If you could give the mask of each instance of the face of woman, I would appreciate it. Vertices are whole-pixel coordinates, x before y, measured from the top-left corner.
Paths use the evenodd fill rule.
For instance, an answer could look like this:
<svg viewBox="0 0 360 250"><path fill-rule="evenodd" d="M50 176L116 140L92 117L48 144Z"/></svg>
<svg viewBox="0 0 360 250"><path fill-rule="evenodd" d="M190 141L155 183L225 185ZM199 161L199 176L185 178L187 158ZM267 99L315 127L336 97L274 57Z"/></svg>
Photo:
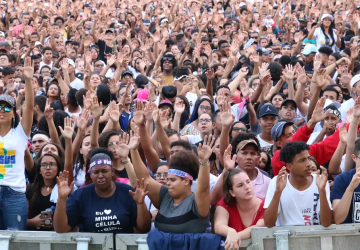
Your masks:
<svg viewBox="0 0 360 250"><path fill-rule="evenodd" d="M95 74L91 76L90 81L90 86L94 91L101 82L101 79L99 75Z"/></svg>
<svg viewBox="0 0 360 250"><path fill-rule="evenodd" d="M190 181L188 178L184 178L174 175L169 175L167 176L166 185L167 185L169 194L174 198L175 197L179 197L184 191L187 187L190 188Z"/></svg>
<svg viewBox="0 0 360 250"><path fill-rule="evenodd" d="M166 185L167 179L167 175L169 168L168 166L160 166L157 170L155 175L156 179L157 182L163 185Z"/></svg>
<svg viewBox="0 0 360 250"><path fill-rule="evenodd" d="M178 46L172 46L171 50L174 55L179 55L180 54L180 50L179 50Z"/></svg>
<svg viewBox="0 0 360 250"><path fill-rule="evenodd" d="M37 90L39 85L37 79L35 78L33 78L32 81L33 90L36 91Z"/></svg>
<svg viewBox="0 0 360 250"><path fill-rule="evenodd" d="M254 81L253 79L252 85L252 89L255 90L257 89L260 83L260 79L255 79Z"/></svg>
<svg viewBox="0 0 360 250"><path fill-rule="evenodd" d="M111 186L112 181L113 171L112 167L107 165L99 165L91 168L90 176L96 188L100 190L106 190L110 188Z"/></svg>
<svg viewBox="0 0 360 250"><path fill-rule="evenodd" d="M232 190L229 191L231 195L232 196L238 199L245 199L245 200L253 198L254 193L253 189L253 185L247 174L244 172L242 172L232 177Z"/></svg>
<svg viewBox="0 0 360 250"><path fill-rule="evenodd" d="M130 47L127 45L125 45L124 44L123 49L126 54L129 54L130 52Z"/></svg>
<svg viewBox="0 0 360 250"><path fill-rule="evenodd" d="M48 96L51 97L58 97L59 93L59 89L57 85L53 84L49 86L48 92Z"/></svg>
<svg viewBox="0 0 360 250"><path fill-rule="evenodd" d="M118 159L118 157L116 153L116 149L119 144L119 137L118 135L114 135L109 138L108 143L107 149L113 152L114 156L114 159Z"/></svg>
<svg viewBox="0 0 360 250"><path fill-rule="evenodd" d="M44 156L40 164L40 173L42 176L44 180L53 180L57 175L58 168L56 160L53 157L49 156Z"/></svg>
<svg viewBox="0 0 360 250"><path fill-rule="evenodd" d="M217 69L217 72L216 70L215 75L220 76L222 76L224 73L224 68L221 66L220 65Z"/></svg>
<svg viewBox="0 0 360 250"><path fill-rule="evenodd" d="M87 159L88 155L88 153L90 150L91 149L90 136L87 136L83 139L82 144L80 149L80 153L83 155L84 159Z"/></svg>
<svg viewBox="0 0 360 250"><path fill-rule="evenodd" d="M245 125L241 123L236 123L238 124L235 124L232 130L232 134L231 132L232 138L235 138L238 134L243 133L247 132L246 131L246 127Z"/></svg>
<svg viewBox="0 0 360 250"><path fill-rule="evenodd" d="M328 60L328 64L330 65L336 62L336 58L334 56L330 55Z"/></svg>
<svg viewBox="0 0 360 250"><path fill-rule="evenodd" d="M331 24L331 19L329 18L324 18L323 23L324 27L329 27Z"/></svg>
<svg viewBox="0 0 360 250"><path fill-rule="evenodd" d="M269 159L268 158L267 154L265 152L261 152L260 155L261 156L259 162L258 166L260 169L264 169Z"/></svg>
<svg viewBox="0 0 360 250"><path fill-rule="evenodd" d="M76 68L79 72L84 73L84 61L80 61L77 63L77 67Z"/></svg>
<svg viewBox="0 0 360 250"><path fill-rule="evenodd" d="M59 153L57 147L54 145L49 143L45 145L43 149L41 154L42 156L47 153L49 153L59 156Z"/></svg>
<svg viewBox="0 0 360 250"><path fill-rule="evenodd" d="M0 114L0 124L8 124L12 122L12 120L15 116L13 108L7 103L5 102L0 102L1 109Z"/></svg>
<svg viewBox="0 0 360 250"><path fill-rule="evenodd" d="M283 99L281 95L277 95L273 98L272 103L276 108L280 109L282 103L284 99Z"/></svg>
<svg viewBox="0 0 360 250"><path fill-rule="evenodd" d="M216 157L216 158L220 158L220 136L215 142L213 149L213 153L215 153Z"/></svg>
<svg viewBox="0 0 360 250"><path fill-rule="evenodd" d="M208 101L203 101L200 105L198 111L198 116L200 117L201 115L206 113L207 114L211 114L211 107L210 103L206 102Z"/></svg>
<svg viewBox="0 0 360 250"><path fill-rule="evenodd" d="M314 161L311 160L310 162L311 164L311 169L312 173L316 173L317 171L317 167Z"/></svg>

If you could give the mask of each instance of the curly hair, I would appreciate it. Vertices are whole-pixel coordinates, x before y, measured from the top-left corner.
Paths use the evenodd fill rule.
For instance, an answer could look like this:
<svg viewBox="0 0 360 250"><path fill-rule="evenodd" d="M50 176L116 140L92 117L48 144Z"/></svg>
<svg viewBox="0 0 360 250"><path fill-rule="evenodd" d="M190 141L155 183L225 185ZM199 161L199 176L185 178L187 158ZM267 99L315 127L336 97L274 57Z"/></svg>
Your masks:
<svg viewBox="0 0 360 250"><path fill-rule="evenodd" d="M194 153L187 150L183 150L185 151L180 151L173 155L169 163L169 169L174 169L178 170L183 171L189 174L193 177L193 180L196 180L198 178L199 166L199 162L198 158Z"/></svg>
<svg viewBox="0 0 360 250"><path fill-rule="evenodd" d="M282 161L286 163L292 163L297 154L310 149L308 145L304 142L298 141L294 141L296 142L289 142L284 145L280 152L280 161Z"/></svg>

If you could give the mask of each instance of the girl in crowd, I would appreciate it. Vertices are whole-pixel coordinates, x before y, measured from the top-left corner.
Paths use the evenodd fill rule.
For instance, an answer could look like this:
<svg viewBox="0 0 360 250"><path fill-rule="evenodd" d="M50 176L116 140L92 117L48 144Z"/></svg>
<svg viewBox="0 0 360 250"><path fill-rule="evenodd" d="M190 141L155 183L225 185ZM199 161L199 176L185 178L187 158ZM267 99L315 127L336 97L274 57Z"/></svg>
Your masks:
<svg viewBox="0 0 360 250"><path fill-rule="evenodd" d="M252 182L244 171L238 168L235 169L227 170L224 174L224 179L223 190L225 197L221 199L216 208L214 220L214 229L216 234L226 237L226 240L224 245L226 249L239 249L242 240L251 238L251 227L265 227L263 217L265 210L263 207L265 201L255 197L254 196L254 191Z"/></svg>

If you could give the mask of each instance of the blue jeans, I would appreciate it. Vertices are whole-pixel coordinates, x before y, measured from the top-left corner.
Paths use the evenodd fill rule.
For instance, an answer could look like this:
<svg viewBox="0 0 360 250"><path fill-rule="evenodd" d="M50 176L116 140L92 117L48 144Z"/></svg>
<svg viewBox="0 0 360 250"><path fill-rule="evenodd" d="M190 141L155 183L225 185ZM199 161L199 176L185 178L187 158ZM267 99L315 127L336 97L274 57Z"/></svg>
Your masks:
<svg viewBox="0 0 360 250"><path fill-rule="evenodd" d="M0 186L0 230L26 230L27 222L28 207L28 203L25 194L14 190L7 186Z"/></svg>

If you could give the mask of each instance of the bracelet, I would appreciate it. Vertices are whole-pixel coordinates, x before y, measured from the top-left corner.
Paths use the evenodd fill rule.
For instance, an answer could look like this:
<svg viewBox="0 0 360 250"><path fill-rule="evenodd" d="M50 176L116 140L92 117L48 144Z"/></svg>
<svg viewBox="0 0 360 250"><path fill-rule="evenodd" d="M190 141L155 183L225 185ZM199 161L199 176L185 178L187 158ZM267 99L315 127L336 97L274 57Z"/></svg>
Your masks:
<svg viewBox="0 0 360 250"><path fill-rule="evenodd" d="M205 162L202 162L199 160L200 165L203 166L207 166L209 163L209 161Z"/></svg>
<svg viewBox="0 0 360 250"><path fill-rule="evenodd" d="M125 161L121 161L122 164L126 164L130 162L130 159L128 157Z"/></svg>

